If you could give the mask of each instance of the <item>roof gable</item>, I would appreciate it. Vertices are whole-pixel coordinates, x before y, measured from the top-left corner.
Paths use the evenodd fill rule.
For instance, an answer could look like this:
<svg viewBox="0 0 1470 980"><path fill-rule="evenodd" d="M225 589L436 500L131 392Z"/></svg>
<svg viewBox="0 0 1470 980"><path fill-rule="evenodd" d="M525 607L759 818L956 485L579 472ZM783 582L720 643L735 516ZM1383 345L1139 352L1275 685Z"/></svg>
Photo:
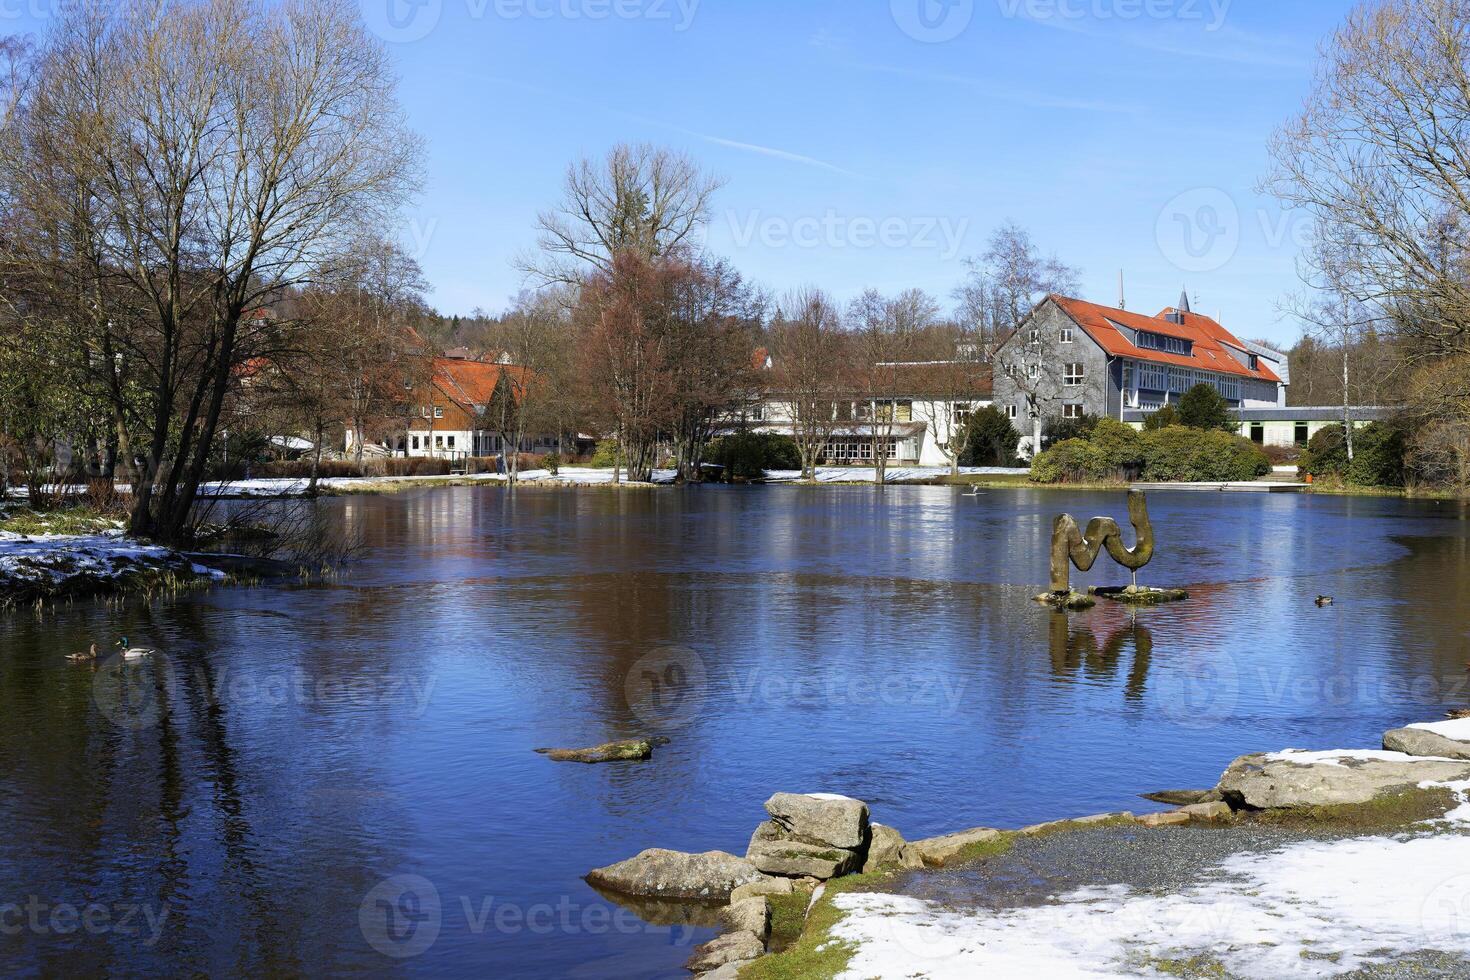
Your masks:
<svg viewBox="0 0 1470 980"><path fill-rule="evenodd" d="M1234 357L1228 347L1248 354L1246 346L1210 317L1169 309L1154 317L1052 294L1049 298L1072 319L1109 355L1143 361L1204 370L1274 383L1281 381L1262 358L1255 371ZM1193 353L1187 355L1140 348L1133 343L1119 326L1128 330L1155 333L1190 341ZM1178 314L1181 324L1167 318L1170 314Z"/></svg>

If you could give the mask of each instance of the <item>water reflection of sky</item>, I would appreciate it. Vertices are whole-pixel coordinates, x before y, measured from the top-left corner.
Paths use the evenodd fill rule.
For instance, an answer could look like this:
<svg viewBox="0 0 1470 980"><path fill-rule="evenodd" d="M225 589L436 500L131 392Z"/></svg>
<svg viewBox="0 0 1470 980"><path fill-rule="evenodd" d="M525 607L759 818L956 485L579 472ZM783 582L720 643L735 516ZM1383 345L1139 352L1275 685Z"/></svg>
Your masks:
<svg viewBox="0 0 1470 980"><path fill-rule="evenodd" d="M1135 612L1112 606L1064 617L1029 601L1045 582L1051 522L1057 513L1125 515L1119 494L995 491L973 499L944 488L707 489L691 491L450 491L323 502L366 546L352 575L319 585L222 590L147 604L72 607L44 617L12 616L0 662L0 821L0 877L29 894L141 896L174 909L176 924L151 948L115 937L0 936L0 955L31 973L67 964L124 971L365 969L425 974L676 976L687 951L654 926L627 931L565 922L604 903L579 881L585 871L652 846L740 851L775 790L847 792L911 836L1137 806L1137 792L1210 784L1233 756L1262 748L1368 745L1385 729L1470 702L1464 689L1470 569L1463 505L1297 496L1156 494L1149 500L1161 548L1143 581L1192 588L1191 603ZM123 631L168 653L157 723L122 730L98 709L91 675L59 660L70 648ZM382 877L407 872L427 876L444 897L443 931L426 954L398 964L369 949L358 927L359 902ZM532 748L591 743L653 729L674 739L647 766L554 766ZM628 697L652 651L675 644L682 709L667 725ZM486 899L522 907L570 905L550 932L476 925ZM1124 581L1104 561L1078 585Z"/></svg>

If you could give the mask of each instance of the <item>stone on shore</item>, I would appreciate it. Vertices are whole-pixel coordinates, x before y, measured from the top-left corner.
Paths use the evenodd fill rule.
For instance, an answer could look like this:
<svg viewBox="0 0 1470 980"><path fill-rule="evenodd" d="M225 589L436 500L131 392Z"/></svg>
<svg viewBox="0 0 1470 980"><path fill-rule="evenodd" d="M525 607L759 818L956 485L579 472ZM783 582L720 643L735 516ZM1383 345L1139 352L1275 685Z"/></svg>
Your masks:
<svg viewBox="0 0 1470 980"><path fill-rule="evenodd" d="M651 758L653 749L652 741L647 740L634 740L608 743L590 748L576 749L538 749L534 751L546 756L553 761L590 764L624 761L641 761Z"/></svg>
<svg viewBox="0 0 1470 980"><path fill-rule="evenodd" d="M904 867L941 867L958 856L963 851L975 845L996 841L1003 837L1002 832L987 828L977 828L948 835L907 843L902 850L902 855L908 855L907 859L900 859ZM915 856L921 861L920 865L911 864Z"/></svg>
<svg viewBox="0 0 1470 980"><path fill-rule="evenodd" d="M707 902L727 902L735 888L762 880L764 875L747 860L719 851L696 854L660 849L649 849L630 859L590 872L585 879L592 885L625 895L671 899L688 899Z"/></svg>
<svg viewBox="0 0 1470 980"><path fill-rule="evenodd" d="M1178 812L1184 814L1193 822L1203 822L1208 823L1229 821L1233 818L1234 812L1230 806L1223 802L1211 802L1185 806L1180 808Z"/></svg>
<svg viewBox="0 0 1470 980"><path fill-rule="evenodd" d="M732 905L748 899L762 896L781 895L790 895L794 889L793 879L788 878L763 875L762 879L736 888L731 894L730 901Z"/></svg>
<svg viewBox="0 0 1470 980"><path fill-rule="evenodd" d="M719 912L720 922L733 932L749 932L754 934L764 942L769 939L771 924L770 900L762 896L735 901Z"/></svg>
<svg viewBox="0 0 1470 980"><path fill-rule="evenodd" d="M855 851L824 845L810 844L797 840L761 840L752 842L747 853L747 860L762 873L793 878L808 877L826 880L852 873L860 866L860 859Z"/></svg>
<svg viewBox="0 0 1470 980"><path fill-rule="evenodd" d="M866 857L862 867L862 873L866 874L886 865L894 865L899 863L900 852L906 843L901 833L893 827L873 822L870 826L870 841Z"/></svg>
<svg viewBox="0 0 1470 980"><path fill-rule="evenodd" d="M1378 798L1418 789L1425 782L1455 782L1470 779L1470 763L1417 758L1397 753L1358 751L1350 752L1254 754L1236 759L1224 773L1218 788L1232 807L1269 810L1366 804Z"/></svg>
<svg viewBox="0 0 1470 980"><path fill-rule="evenodd" d="M1385 750L1405 753L1412 756L1470 760L1470 721L1448 721L1429 725L1413 725L1386 733L1383 742Z"/></svg>
<svg viewBox="0 0 1470 980"><path fill-rule="evenodd" d="M686 964L686 968L695 974L713 971L732 963L742 963L759 958L765 953L765 943L753 932L732 932L721 935L697 948Z"/></svg>
<svg viewBox="0 0 1470 980"><path fill-rule="evenodd" d="M1092 815L1084 817L1051 821L1022 828L1018 833L1030 836L1065 830L1071 830L1094 826L1132 823L1137 819L1132 812L1125 811Z"/></svg>
<svg viewBox="0 0 1470 980"><path fill-rule="evenodd" d="M777 792L765 804L765 808L786 839L851 850L860 849L868 844L869 812L866 803L850 798L826 794L803 795Z"/></svg>
<svg viewBox="0 0 1470 980"><path fill-rule="evenodd" d="M1146 814L1137 818L1137 823L1144 827L1153 828L1187 825L1191 822L1190 816L1182 811L1172 811L1160 813Z"/></svg>

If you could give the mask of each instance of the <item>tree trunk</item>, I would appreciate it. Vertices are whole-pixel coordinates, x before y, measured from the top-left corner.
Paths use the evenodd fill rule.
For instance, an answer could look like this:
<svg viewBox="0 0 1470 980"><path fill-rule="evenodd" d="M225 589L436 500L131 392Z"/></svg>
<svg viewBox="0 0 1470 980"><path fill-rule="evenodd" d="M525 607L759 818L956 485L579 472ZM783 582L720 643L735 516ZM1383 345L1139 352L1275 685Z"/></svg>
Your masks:
<svg viewBox="0 0 1470 980"><path fill-rule="evenodd" d="M1348 463L1354 462L1354 430L1351 415L1351 403L1349 387L1350 365L1349 355L1350 347L1344 338L1342 371L1343 383L1343 408L1344 434Z"/></svg>

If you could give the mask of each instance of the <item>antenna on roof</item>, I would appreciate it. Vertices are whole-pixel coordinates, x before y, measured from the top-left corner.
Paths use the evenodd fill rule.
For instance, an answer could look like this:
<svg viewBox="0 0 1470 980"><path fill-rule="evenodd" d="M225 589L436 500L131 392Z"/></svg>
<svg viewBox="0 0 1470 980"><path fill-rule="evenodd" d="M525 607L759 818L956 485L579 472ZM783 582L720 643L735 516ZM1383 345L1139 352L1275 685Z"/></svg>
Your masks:
<svg viewBox="0 0 1470 980"><path fill-rule="evenodd" d="M1126 299L1124 283L1124 271L1120 269L1118 280L1119 289L1118 308L1126 311Z"/></svg>

